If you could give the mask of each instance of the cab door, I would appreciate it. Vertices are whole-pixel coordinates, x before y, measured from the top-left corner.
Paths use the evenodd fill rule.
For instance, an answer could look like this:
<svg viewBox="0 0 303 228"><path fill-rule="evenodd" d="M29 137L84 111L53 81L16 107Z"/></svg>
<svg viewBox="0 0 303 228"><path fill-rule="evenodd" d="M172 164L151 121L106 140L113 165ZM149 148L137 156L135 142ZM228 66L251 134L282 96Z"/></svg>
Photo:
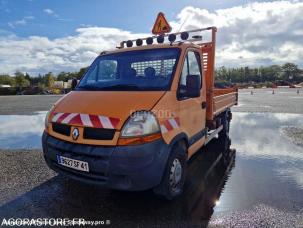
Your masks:
<svg viewBox="0 0 303 228"><path fill-rule="evenodd" d="M177 97L179 104L180 112L179 116L180 120L180 124L183 129L182 130L187 133L189 141L189 152L188 150L189 157L195 152L203 145L205 138L206 131L205 130L205 122L206 108L204 103L206 99L203 78L201 64L201 54L199 50L193 49L188 49L184 58L183 67L179 82L177 93ZM192 76L199 77L200 89L200 95L197 97L189 97L187 92L188 86L188 77Z"/></svg>

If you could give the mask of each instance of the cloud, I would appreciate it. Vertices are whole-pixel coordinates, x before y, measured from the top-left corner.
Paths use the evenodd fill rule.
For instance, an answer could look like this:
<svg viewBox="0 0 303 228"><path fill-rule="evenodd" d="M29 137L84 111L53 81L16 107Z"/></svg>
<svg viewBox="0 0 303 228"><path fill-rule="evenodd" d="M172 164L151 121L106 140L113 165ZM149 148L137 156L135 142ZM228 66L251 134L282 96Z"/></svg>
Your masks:
<svg viewBox="0 0 303 228"><path fill-rule="evenodd" d="M178 15L176 21L172 22L173 28L178 29L184 22L183 29L191 29L198 28L202 26L210 26L215 25L218 27L217 52L217 65L234 65L232 66L247 65L280 64L289 61L296 63L303 67L303 19L302 15L303 9L303 5L302 1L277 1L273 2L250 3L246 5L230 8L218 10L212 13L204 9L189 7L184 8Z"/></svg>
<svg viewBox="0 0 303 228"><path fill-rule="evenodd" d="M120 41L132 38L145 36L148 34L133 34L129 32L114 28L89 27L76 29L77 35L73 36L69 36L52 40L45 37L33 36L24 39L14 36L0 38L0 65L1 73L9 73L11 74L18 70L36 75L40 73L44 73L50 71L54 72L79 70L79 68L89 65L98 54L102 51L115 48Z"/></svg>
<svg viewBox="0 0 303 228"><path fill-rule="evenodd" d="M55 11L51 9L47 9L49 8L45 9L44 8L43 12L50 16L57 18L59 17L59 15L55 13Z"/></svg>
<svg viewBox="0 0 303 228"><path fill-rule="evenodd" d="M31 16L27 16L25 17L24 18L24 19L29 20L35 19L35 17Z"/></svg>
<svg viewBox="0 0 303 228"><path fill-rule="evenodd" d="M215 25L218 27L218 31L216 60L217 66L239 66L244 65L253 66L273 64L281 64L289 61L294 62L303 68L303 19L302 15L303 9L303 3L300 1L276 1L272 2L266 2L252 3L235 7L217 10L213 12L204 9L196 8L189 6L180 11L175 20L170 22L175 32L183 25L182 30L191 29ZM34 36L23 38L15 36L0 36L0 73L12 73L17 70L26 71L33 74L44 73L48 71L56 72L77 70L81 67L89 65L99 52L105 50L112 49L122 40L147 36L147 34L140 34L114 28L110 28L86 26L77 29L75 35L50 40L46 37ZM55 14L54 10L46 9L48 13Z"/></svg>
<svg viewBox="0 0 303 228"><path fill-rule="evenodd" d="M26 25L29 20L33 20L35 18L32 16L27 16L23 18L24 19L14 21L12 22L8 22L8 26L12 28L15 28L20 25L22 26Z"/></svg>
<svg viewBox="0 0 303 228"><path fill-rule="evenodd" d="M54 11L50 9L44 9L43 11L47 14L49 15L53 15L54 13Z"/></svg>

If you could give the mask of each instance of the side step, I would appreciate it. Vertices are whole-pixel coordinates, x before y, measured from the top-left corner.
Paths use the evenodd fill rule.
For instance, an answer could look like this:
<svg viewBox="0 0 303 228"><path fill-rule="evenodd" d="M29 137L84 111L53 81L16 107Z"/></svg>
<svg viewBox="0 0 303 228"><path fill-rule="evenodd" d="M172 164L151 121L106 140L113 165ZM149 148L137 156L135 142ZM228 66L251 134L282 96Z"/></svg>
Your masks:
<svg viewBox="0 0 303 228"><path fill-rule="evenodd" d="M209 131L207 134L206 139L204 145L208 144L214 137L216 137L217 134L223 129L223 125L221 125L221 126L214 130Z"/></svg>

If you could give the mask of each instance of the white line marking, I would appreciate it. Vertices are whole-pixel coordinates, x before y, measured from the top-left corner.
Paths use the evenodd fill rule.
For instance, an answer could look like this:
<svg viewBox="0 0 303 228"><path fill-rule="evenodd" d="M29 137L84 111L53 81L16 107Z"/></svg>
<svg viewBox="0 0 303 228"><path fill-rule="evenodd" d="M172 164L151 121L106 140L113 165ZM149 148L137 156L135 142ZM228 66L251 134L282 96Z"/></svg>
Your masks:
<svg viewBox="0 0 303 228"><path fill-rule="evenodd" d="M168 120L171 125L174 129L179 128L178 124L177 123L175 120L176 119L170 119Z"/></svg>
<svg viewBox="0 0 303 228"><path fill-rule="evenodd" d="M93 125L90 119L88 114L80 114L80 117L82 122L84 126L87 126L92 127Z"/></svg>
<svg viewBox="0 0 303 228"><path fill-rule="evenodd" d="M113 129L114 127L111 122L109 118L104 116L99 116L100 121L104 129L105 128Z"/></svg>
<svg viewBox="0 0 303 228"><path fill-rule="evenodd" d="M58 119L63 115L65 114L63 113L58 113L54 115L52 119L52 122L57 122Z"/></svg>
<svg viewBox="0 0 303 228"><path fill-rule="evenodd" d="M163 134L167 132L168 132L167 128L163 125L161 125L161 131Z"/></svg>
<svg viewBox="0 0 303 228"><path fill-rule="evenodd" d="M70 114L65 118L61 121L61 123L68 124L71 120L72 119L77 115L79 114L76 113L72 113Z"/></svg>

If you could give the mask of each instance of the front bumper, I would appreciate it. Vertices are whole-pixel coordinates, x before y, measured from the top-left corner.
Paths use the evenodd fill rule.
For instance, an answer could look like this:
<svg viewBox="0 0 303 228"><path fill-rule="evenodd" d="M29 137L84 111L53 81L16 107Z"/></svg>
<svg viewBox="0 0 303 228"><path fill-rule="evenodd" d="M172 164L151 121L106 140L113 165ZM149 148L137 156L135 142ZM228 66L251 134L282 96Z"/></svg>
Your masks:
<svg viewBox="0 0 303 228"><path fill-rule="evenodd" d="M88 183L103 185L109 188L133 191L144 190L157 186L161 181L169 154L170 148L162 139L153 142L140 145L126 146L94 146L90 145L76 144L57 139L44 132L42 138L43 151L45 159L49 167L59 173L64 174L73 179L79 180ZM89 166L90 172L79 171L59 165L57 162L57 155L61 155L65 157L88 162Z"/></svg>

